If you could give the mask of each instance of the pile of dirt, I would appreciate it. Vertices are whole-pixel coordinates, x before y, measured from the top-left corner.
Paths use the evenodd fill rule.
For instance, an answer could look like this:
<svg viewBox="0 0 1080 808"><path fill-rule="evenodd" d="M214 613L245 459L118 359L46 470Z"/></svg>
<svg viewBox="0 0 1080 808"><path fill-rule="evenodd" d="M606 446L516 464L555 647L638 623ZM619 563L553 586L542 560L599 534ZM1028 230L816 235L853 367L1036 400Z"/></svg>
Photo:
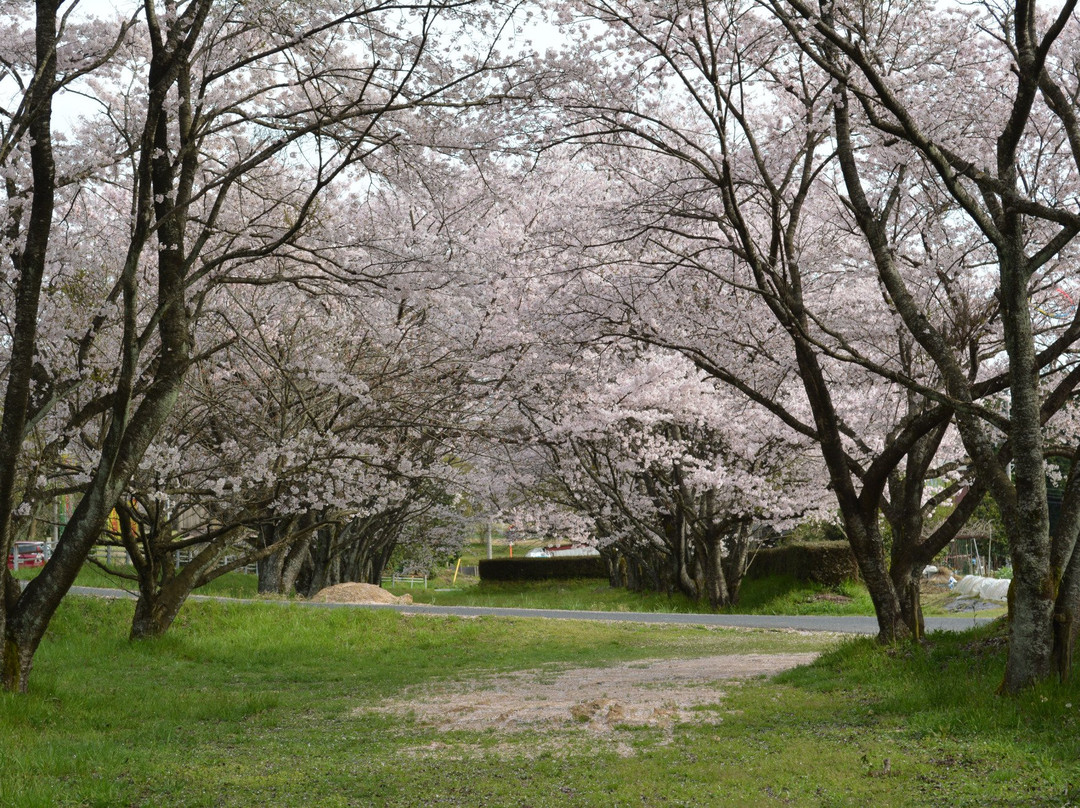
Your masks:
<svg viewBox="0 0 1080 808"><path fill-rule="evenodd" d="M315 602L357 604L409 604L413 602L411 595L407 594L400 597L395 596L386 590L371 584L364 583L346 582L323 589L310 599Z"/></svg>

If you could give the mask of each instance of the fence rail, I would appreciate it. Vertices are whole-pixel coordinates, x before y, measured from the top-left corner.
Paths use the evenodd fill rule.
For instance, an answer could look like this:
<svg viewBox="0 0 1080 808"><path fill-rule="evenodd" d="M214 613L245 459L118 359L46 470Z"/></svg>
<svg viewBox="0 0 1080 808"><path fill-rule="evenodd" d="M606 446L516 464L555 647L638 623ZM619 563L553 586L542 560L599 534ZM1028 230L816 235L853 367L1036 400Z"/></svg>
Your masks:
<svg viewBox="0 0 1080 808"><path fill-rule="evenodd" d="M117 547L95 545L90 552L89 556L99 562L109 566L115 565L122 566L131 566L130 558L124 549Z"/></svg>
<svg viewBox="0 0 1080 808"><path fill-rule="evenodd" d="M131 566L130 557L124 549L117 547L97 545L90 551L90 556L99 562L109 566ZM191 562L197 553L194 549L174 551L174 563L177 569ZM240 567L236 571L251 574L257 574L257 565L253 563ZM217 566L225 566L234 560L235 556L225 555L218 559Z"/></svg>
<svg viewBox="0 0 1080 808"><path fill-rule="evenodd" d="M415 586L421 586L426 589L428 582L427 576L406 576L394 574L388 577L383 575L380 581L380 585L385 587L389 581L390 586L407 586L412 589Z"/></svg>
<svg viewBox="0 0 1080 808"><path fill-rule="evenodd" d="M195 556L197 551L191 549L176 551L176 564L177 568L192 561ZM238 568L234 571L250 574L257 574L258 569L257 564L252 563ZM217 562L217 566L225 566L235 560L234 556L226 555L219 558Z"/></svg>

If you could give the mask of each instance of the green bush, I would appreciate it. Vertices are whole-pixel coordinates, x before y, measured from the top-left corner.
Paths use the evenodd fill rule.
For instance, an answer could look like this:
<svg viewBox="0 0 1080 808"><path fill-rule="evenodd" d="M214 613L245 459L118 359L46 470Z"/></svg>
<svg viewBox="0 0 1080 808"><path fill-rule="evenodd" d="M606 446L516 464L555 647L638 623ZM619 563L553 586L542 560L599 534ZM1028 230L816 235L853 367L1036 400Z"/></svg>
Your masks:
<svg viewBox="0 0 1080 808"><path fill-rule="evenodd" d="M822 520L811 520L800 524L778 542L779 547L796 544L814 544L822 542L846 542L847 538L843 528L834 522Z"/></svg>
<svg viewBox="0 0 1080 808"><path fill-rule="evenodd" d="M773 576L790 576L802 581L810 581L828 586L837 586L844 582L859 579L858 567L847 541L823 541L819 542L793 544L780 547L758 550L747 572L747 578L756 579Z"/></svg>
<svg viewBox="0 0 1080 808"><path fill-rule="evenodd" d="M571 557L565 558L491 559L480 559L479 564L479 573L481 581L509 581L587 578L608 578L608 571L602 559L597 557Z"/></svg>

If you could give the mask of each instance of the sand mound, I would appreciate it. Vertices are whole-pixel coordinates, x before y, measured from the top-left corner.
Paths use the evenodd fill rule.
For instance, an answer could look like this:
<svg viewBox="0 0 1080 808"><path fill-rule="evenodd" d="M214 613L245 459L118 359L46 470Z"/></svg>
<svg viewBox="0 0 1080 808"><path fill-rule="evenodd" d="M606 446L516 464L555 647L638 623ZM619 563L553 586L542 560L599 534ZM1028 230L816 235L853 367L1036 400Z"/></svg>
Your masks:
<svg viewBox="0 0 1080 808"><path fill-rule="evenodd" d="M372 584L349 582L336 585L323 589L310 599L316 602L366 604L409 604L413 603L411 595L406 594L398 598L386 590Z"/></svg>

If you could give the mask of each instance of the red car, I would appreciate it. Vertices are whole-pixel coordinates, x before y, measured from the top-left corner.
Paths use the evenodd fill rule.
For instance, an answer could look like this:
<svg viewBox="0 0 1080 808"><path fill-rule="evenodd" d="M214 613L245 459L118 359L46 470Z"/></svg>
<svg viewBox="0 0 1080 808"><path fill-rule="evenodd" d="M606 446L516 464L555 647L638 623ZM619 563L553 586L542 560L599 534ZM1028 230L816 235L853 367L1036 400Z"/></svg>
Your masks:
<svg viewBox="0 0 1080 808"><path fill-rule="evenodd" d="M15 569L15 554L18 553L18 568L31 567L42 567L45 563L44 543L38 542L16 542L14 548L8 555L7 564L9 569Z"/></svg>

